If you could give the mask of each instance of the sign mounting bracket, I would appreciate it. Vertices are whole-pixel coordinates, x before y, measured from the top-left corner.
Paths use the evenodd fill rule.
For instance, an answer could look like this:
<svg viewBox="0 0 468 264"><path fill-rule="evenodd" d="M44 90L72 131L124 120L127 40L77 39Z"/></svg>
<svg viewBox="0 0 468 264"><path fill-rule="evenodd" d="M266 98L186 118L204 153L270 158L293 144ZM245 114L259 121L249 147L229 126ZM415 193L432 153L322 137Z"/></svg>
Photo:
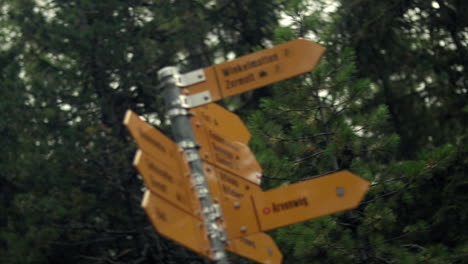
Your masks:
<svg viewBox="0 0 468 264"><path fill-rule="evenodd" d="M176 85L179 87L184 87L189 86L205 81L206 79L205 73L203 69L199 69L183 74L179 74L175 75Z"/></svg>
<svg viewBox="0 0 468 264"><path fill-rule="evenodd" d="M179 95L178 104L179 102L181 106L185 108L191 108L207 104L212 102L212 98L209 90L202 92L190 95Z"/></svg>

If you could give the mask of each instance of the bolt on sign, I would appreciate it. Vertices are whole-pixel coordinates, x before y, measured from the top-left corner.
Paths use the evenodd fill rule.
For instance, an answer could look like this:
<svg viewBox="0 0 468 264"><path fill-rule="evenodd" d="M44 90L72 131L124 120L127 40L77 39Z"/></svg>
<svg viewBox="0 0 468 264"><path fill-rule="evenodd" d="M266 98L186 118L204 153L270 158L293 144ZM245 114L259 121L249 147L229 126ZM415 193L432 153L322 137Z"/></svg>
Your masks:
<svg viewBox="0 0 468 264"><path fill-rule="evenodd" d="M299 39L241 57L235 60L203 69L204 76L195 76L203 81L186 85L184 91L187 96L193 96L194 108L189 108L194 135L199 146L199 155L202 161L204 175L214 202L220 206L222 217L217 220L226 231L225 249L231 252L258 262L272 264L281 263L282 255L271 237L262 232L357 207L369 188L369 182L346 170L340 171L264 192L260 187L262 169L248 146L251 134L239 117L218 105L211 102L265 86L312 70L317 64L325 49L319 45L303 39ZM208 234L204 225L201 205L194 190L188 164L178 145L159 131L139 118L136 114L129 110L126 114L124 122L139 148L133 162L149 190L145 193L142 206L156 231L212 261L213 255ZM180 79L191 80L186 75ZM198 94L204 101L200 104Z"/></svg>
<svg viewBox="0 0 468 264"><path fill-rule="evenodd" d="M203 69L205 76L205 81L187 87L188 91L188 95L191 95L206 91L210 92L212 101L215 101L269 85L310 71L315 68L325 50L323 46L304 39L297 39L279 45L243 56L228 62L208 67Z"/></svg>

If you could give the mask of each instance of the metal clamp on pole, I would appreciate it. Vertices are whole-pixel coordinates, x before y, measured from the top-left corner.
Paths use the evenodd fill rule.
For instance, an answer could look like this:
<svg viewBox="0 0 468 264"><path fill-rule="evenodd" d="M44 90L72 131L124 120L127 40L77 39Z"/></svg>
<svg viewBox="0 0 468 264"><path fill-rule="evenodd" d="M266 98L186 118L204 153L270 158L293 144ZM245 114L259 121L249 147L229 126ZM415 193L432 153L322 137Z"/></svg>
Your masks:
<svg viewBox="0 0 468 264"><path fill-rule="evenodd" d="M191 114L187 109L183 108L173 108L167 111L167 117L171 118L177 116L190 116Z"/></svg>
<svg viewBox="0 0 468 264"><path fill-rule="evenodd" d="M175 77L177 86L182 87L184 87L192 85L206 80L206 77L203 69L199 69L183 74L177 74L173 77Z"/></svg>
<svg viewBox="0 0 468 264"><path fill-rule="evenodd" d="M199 160L200 158L199 154L197 149L185 149L184 152L186 159L188 162L192 162L196 160Z"/></svg>
<svg viewBox="0 0 468 264"><path fill-rule="evenodd" d="M199 145L195 142L191 140L183 140L177 143L181 148L183 148L184 150L188 149L197 148L198 146Z"/></svg>
<svg viewBox="0 0 468 264"><path fill-rule="evenodd" d="M225 236L224 229L218 224L217 219L222 217L221 210L214 205L204 173L203 165L198 152L198 145L195 139L190 119L184 110L199 105L210 102L212 97L208 94L197 94L189 96L181 95L181 87L193 84L204 80L204 74L203 70L196 71L183 75L179 74L176 67L165 67L158 72L159 79L162 83L161 87L163 90L164 99L168 110L168 115L171 121L171 126L174 137L179 146L183 149L190 167L193 180L203 214L203 219L207 232L210 243L212 255L217 264L229 264L224 246Z"/></svg>
<svg viewBox="0 0 468 264"><path fill-rule="evenodd" d="M205 81L206 79L205 74L203 69L194 70L194 71L183 74L179 73L176 67L166 67L160 70L158 74L160 78L163 77L172 76L173 81L177 87L181 88ZM169 107L191 108L210 103L212 102L212 97L210 91L205 91L194 94L188 95L179 94L179 96L172 98L169 102ZM162 90L165 86L161 85L157 87Z"/></svg>
<svg viewBox="0 0 468 264"><path fill-rule="evenodd" d="M172 106L187 108L191 108L210 103L212 100L211 93L208 91L204 91L191 95L187 96L185 95L181 95L172 102L171 103Z"/></svg>

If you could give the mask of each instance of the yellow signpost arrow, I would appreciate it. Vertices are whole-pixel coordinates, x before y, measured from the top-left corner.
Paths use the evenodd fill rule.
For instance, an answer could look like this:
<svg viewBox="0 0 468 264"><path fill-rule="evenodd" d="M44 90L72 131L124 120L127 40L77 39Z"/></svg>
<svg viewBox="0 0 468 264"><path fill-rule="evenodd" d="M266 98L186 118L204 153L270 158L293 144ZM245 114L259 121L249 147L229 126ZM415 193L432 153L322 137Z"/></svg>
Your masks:
<svg viewBox="0 0 468 264"><path fill-rule="evenodd" d="M192 122L194 126L205 125L208 129L213 130L222 135L226 138L232 141L238 141L248 145L251 135L248 129L240 118L235 114L229 111L220 105L213 103L202 105L202 106L190 109L190 112L197 118Z"/></svg>
<svg viewBox="0 0 468 264"><path fill-rule="evenodd" d="M210 164L206 163L204 165L204 170L212 197L217 200L221 206L223 216L224 226L226 229L228 239L240 237L256 233L261 232L259 224L257 219L256 212L252 199L253 196L262 194L261 188L255 184L235 175L218 168Z"/></svg>
<svg viewBox="0 0 468 264"><path fill-rule="evenodd" d="M192 124L195 136L200 147L201 158L205 161L248 180L256 184L260 184L262 172L262 169L247 144L250 138L250 133L245 125L238 116L218 105L212 103L190 110L193 114L192 118Z"/></svg>
<svg viewBox="0 0 468 264"><path fill-rule="evenodd" d="M279 45L243 56L228 62L208 67L203 69L205 76L205 81L187 87L188 91L188 95L191 95L206 91L210 91L211 100L215 101L242 93L284 80L310 71L315 68L325 50L323 46L304 39L297 39Z"/></svg>
<svg viewBox="0 0 468 264"><path fill-rule="evenodd" d="M130 110L127 110L124 120L124 124L139 147L142 150L171 168L180 169L180 165L183 161L177 145L168 137L140 118L137 114Z"/></svg>
<svg viewBox="0 0 468 264"><path fill-rule="evenodd" d="M261 230L265 231L323 216L350 209L357 207L367 191L369 187L369 182L346 170L338 172L282 187L264 192L263 195L254 195L253 198Z"/></svg>
<svg viewBox="0 0 468 264"><path fill-rule="evenodd" d="M190 173L187 163L180 152L176 143L149 124L144 121L136 114L129 109L124 119L124 124L128 129L135 140L140 149L136 154L134 160L134 165L138 170L142 176L147 187L155 194L170 202L176 206L196 216L200 208L195 192L191 187Z"/></svg>
<svg viewBox="0 0 468 264"><path fill-rule="evenodd" d="M270 236L264 233L258 233L251 235L242 237L230 240L229 246L225 248L228 249L227 250L244 257L259 262L257 263L277 264L281 264L283 256L281 252L278 248L276 244Z"/></svg>
<svg viewBox="0 0 468 264"><path fill-rule="evenodd" d="M172 205L165 200L156 195L152 194L150 191L146 191L142 202L142 206L144 209L153 226L157 231L159 233L165 237L175 241L180 244L209 259L213 259L210 251L210 247L207 234L203 223L201 220L187 213Z"/></svg>
<svg viewBox="0 0 468 264"><path fill-rule="evenodd" d="M201 210L195 192L191 186L191 180L189 176L189 168L183 164L179 164L184 174L180 174L178 168L171 168L142 151L138 150L135 156L134 165L142 176L146 186L155 194L170 202L177 207L199 218L202 217L197 213Z"/></svg>

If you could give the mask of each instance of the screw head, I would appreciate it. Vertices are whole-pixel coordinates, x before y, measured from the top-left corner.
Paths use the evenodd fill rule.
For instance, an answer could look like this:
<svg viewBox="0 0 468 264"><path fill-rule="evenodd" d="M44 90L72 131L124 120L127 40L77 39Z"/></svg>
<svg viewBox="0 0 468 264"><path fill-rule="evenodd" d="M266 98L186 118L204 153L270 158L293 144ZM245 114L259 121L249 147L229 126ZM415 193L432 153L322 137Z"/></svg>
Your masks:
<svg viewBox="0 0 468 264"><path fill-rule="evenodd" d="M341 197L345 195L345 188L343 187L336 187L336 195L339 197Z"/></svg>
<svg viewBox="0 0 468 264"><path fill-rule="evenodd" d="M268 248L267 251L268 255L271 256L273 255L273 250L270 248Z"/></svg>

